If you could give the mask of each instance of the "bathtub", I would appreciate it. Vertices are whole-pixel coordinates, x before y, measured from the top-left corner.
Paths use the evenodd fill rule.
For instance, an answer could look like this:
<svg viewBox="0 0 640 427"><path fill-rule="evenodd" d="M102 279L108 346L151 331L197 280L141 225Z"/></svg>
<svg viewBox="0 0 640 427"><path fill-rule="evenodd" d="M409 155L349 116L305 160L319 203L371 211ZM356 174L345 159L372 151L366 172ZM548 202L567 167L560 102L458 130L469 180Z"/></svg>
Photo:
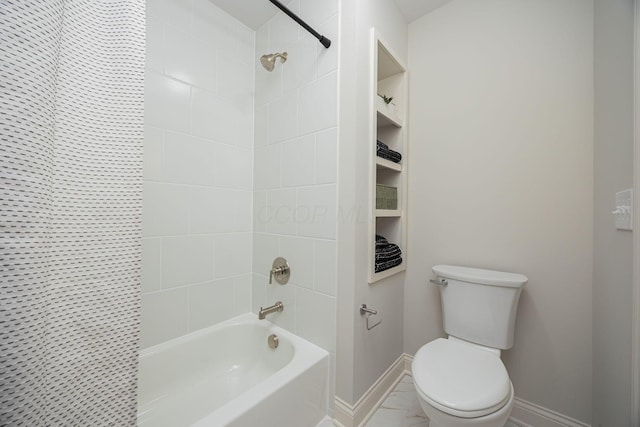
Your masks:
<svg viewBox="0 0 640 427"><path fill-rule="evenodd" d="M244 427L256 426L279 427L314 427L327 415L328 352L265 320L258 320L255 314L247 313L222 323L144 350L140 354L138 393L138 427L221 426ZM275 350L268 347L268 337L271 333L279 337L279 345Z"/></svg>

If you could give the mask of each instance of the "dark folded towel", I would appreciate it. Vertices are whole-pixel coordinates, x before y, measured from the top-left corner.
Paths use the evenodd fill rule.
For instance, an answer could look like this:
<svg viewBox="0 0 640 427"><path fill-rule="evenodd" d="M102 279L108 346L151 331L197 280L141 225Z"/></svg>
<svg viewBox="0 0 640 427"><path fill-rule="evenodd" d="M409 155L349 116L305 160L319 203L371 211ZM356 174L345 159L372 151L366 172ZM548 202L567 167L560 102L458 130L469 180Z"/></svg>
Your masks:
<svg viewBox="0 0 640 427"><path fill-rule="evenodd" d="M376 243L374 264L376 273L382 271L392 268L402 263L402 252L398 245L389 243L387 239L380 235L376 235Z"/></svg>
<svg viewBox="0 0 640 427"><path fill-rule="evenodd" d="M400 163L402 156L399 152L389 149L389 147L381 141L377 140L377 153L376 151L377 156L396 163Z"/></svg>
<svg viewBox="0 0 640 427"><path fill-rule="evenodd" d="M401 264L402 262L402 258L400 257L393 260L385 262L379 263L375 263L375 273L377 273L397 266Z"/></svg>
<svg viewBox="0 0 640 427"><path fill-rule="evenodd" d="M401 251L398 245L390 244L380 249L376 248L375 257L375 261L378 262L388 261L401 256Z"/></svg>

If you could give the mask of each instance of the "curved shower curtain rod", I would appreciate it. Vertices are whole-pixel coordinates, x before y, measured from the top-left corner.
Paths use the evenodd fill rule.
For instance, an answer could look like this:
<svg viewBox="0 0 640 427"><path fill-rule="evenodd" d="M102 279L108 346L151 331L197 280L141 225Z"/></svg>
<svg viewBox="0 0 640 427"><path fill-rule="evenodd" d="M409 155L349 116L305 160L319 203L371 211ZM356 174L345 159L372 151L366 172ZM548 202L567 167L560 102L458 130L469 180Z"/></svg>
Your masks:
<svg viewBox="0 0 640 427"><path fill-rule="evenodd" d="M311 27L303 20L281 3L277 0L268 0L272 3L304 28L314 36L325 48L329 48L331 44L331 40L327 38L320 34Z"/></svg>

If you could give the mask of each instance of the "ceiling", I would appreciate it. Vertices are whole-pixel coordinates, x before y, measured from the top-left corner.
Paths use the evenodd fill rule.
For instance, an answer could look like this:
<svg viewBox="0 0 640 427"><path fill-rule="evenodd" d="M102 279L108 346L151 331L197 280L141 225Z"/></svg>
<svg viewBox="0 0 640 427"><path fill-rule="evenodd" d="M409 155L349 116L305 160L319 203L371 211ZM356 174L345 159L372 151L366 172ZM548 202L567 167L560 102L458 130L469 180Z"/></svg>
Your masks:
<svg viewBox="0 0 640 427"><path fill-rule="evenodd" d="M256 30L274 16L278 12L278 8L267 0L209 0L234 17L242 22L250 28ZM288 0L282 0L282 3L287 4Z"/></svg>
<svg viewBox="0 0 640 427"><path fill-rule="evenodd" d="M395 0L396 3L408 22L411 22L453 0Z"/></svg>
<svg viewBox="0 0 640 427"><path fill-rule="evenodd" d="M250 28L256 30L276 14L278 11L277 7L267 0L210 0L222 9L242 22ZM453 0L394 0L404 16L407 22L411 22L445 4ZM282 3L287 4L288 0L282 0Z"/></svg>

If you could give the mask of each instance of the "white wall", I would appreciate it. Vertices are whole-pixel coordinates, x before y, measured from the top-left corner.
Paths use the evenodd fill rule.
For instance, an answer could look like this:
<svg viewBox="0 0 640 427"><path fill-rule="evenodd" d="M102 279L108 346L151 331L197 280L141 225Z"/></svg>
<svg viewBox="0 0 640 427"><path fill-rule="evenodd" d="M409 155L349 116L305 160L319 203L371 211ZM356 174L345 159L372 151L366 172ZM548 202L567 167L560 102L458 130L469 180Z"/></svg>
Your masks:
<svg viewBox="0 0 640 427"><path fill-rule="evenodd" d="M593 3L585 0L456 0L409 25L410 116L409 191L409 255L405 289L405 350L411 354L427 342L442 334L438 291L428 283L433 265L445 263L524 273L530 279L520 301L514 348L502 354L518 397L586 422L591 420L591 346L593 179Z"/></svg>
<svg viewBox="0 0 640 427"><path fill-rule="evenodd" d="M632 314L632 232L615 230L612 212L615 192L631 187L633 176L633 112L634 0L595 0L595 94L594 229L593 342L594 365L593 370L593 426L629 426L631 411L631 336Z"/></svg>
<svg viewBox="0 0 640 427"><path fill-rule="evenodd" d="M337 167L337 72L339 43L338 30L338 1L293 0L287 6L333 42L328 50L286 15L279 13L256 32L255 59L264 54L287 51L289 57L285 64L278 62L273 72L267 72L256 59L255 148L253 242L253 311L281 300L285 307L283 312L270 315L268 319L331 352L331 367L335 358L336 322L336 195ZM268 278L273 260L279 256L286 258L292 270L288 285L268 284ZM333 375L331 375L330 396L333 396Z"/></svg>
<svg viewBox="0 0 640 427"><path fill-rule="evenodd" d="M340 120L338 229L340 235L338 253L339 289L338 336L339 350L336 368L336 395L349 404L354 404L403 352L404 273L399 274L371 285L367 284L368 252L368 230L366 210L368 205L369 185L369 153L374 142L369 140L370 128L370 81L370 29L375 26L380 35L406 64L407 56L407 24L393 0L360 0L356 2L342 2L342 25L340 79ZM365 318L359 314L359 305L363 303L377 310L384 323L370 331L366 331Z"/></svg>
<svg viewBox="0 0 640 427"><path fill-rule="evenodd" d="M141 344L143 348L218 322L250 310L251 275L253 160L254 32L206 0L153 0L147 2L147 71L145 87L145 131L144 152L142 322Z"/></svg>

